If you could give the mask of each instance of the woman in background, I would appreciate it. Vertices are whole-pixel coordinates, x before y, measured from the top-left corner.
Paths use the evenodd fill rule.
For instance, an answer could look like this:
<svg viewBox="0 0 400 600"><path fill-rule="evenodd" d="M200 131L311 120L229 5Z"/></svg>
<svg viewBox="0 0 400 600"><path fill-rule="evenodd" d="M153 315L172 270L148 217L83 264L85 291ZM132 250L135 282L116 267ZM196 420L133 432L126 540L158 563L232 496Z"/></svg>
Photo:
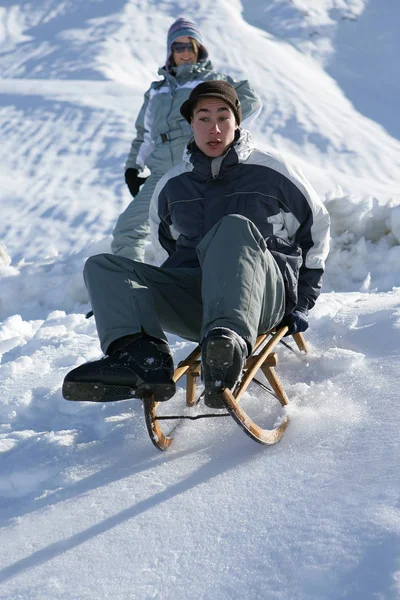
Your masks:
<svg viewBox="0 0 400 600"><path fill-rule="evenodd" d="M145 239L149 232L149 205L155 186L164 173L182 160L183 152L192 135L189 123L181 116L180 107L195 86L206 80L226 80L234 86L240 100L243 118L254 117L261 109L260 99L247 81L236 81L226 74L216 71L208 58L208 52L194 23L184 18L179 18L169 29L167 39L167 57L165 66L159 69L158 73L164 78L153 82L144 97L144 101L136 121L136 136L132 143L125 167L125 180L133 199L124 212L120 215L113 233L112 252L144 263ZM148 178L141 176L146 166L152 172Z"/></svg>

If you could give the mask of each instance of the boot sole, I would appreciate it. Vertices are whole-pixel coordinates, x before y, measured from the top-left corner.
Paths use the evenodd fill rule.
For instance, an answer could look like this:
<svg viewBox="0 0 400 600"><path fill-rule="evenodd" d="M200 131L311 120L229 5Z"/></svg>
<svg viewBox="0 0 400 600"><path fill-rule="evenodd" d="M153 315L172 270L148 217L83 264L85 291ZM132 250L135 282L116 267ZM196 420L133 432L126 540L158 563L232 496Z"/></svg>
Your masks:
<svg viewBox="0 0 400 600"><path fill-rule="evenodd" d="M206 390L204 396L204 404L209 408L218 409L222 409L227 408L223 400L223 391L218 391Z"/></svg>
<svg viewBox="0 0 400 600"><path fill-rule="evenodd" d="M221 381L221 385L225 379L226 373L233 362L234 347L230 340L224 338L212 340L207 344L206 359L207 366L213 374L214 381ZM215 386L209 386L205 389L204 402L207 407L215 409L224 409L225 405L223 399L223 391L224 387L222 384L221 387Z"/></svg>
<svg viewBox="0 0 400 600"><path fill-rule="evenodd" d="M175 393L176 387L174 381L164 383L150 384L143 383L138 386L137 389L126 386L107 385L99 382L99 383L90 382L86 383L64 382L62 389L62 395L66 400L77 401L102 402L110 402L135 398L143 399L154 396L156 402L161 402L169 400Z"/></svg>

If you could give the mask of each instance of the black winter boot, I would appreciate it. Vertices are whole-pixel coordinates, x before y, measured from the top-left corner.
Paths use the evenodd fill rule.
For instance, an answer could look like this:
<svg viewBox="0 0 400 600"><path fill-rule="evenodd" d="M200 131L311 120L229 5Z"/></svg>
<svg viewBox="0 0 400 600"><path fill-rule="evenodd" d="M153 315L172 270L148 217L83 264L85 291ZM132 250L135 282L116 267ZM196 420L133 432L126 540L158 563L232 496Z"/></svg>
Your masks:
<svg viewBox="0 0 400 600"><path fill-rule="evenodd" d="M205 388L204 400L206 405L211 408L224 408L224 404L222 398L222 393L224 388L232 389L236 384L240 380L247 355L247 346L245 341L235 332L226 328L213 328L206 336L202 344L202 370Z"/></svg>
<svg viewBox="0 0 400 600"><path fill-rule="evenodd" d="M81 401L106 402L134 398L144 398L154 395L156 401L165 401L171 398L175 393L175 384L173 380L174 369L173 360L167 343L143 334L133 340L122 347L118 347L119 340L111 345L110 350L117 348L111 355L96 361L86 363L76 368L67 374L64 380L62 391L63 397L68 400Z"/></svg>

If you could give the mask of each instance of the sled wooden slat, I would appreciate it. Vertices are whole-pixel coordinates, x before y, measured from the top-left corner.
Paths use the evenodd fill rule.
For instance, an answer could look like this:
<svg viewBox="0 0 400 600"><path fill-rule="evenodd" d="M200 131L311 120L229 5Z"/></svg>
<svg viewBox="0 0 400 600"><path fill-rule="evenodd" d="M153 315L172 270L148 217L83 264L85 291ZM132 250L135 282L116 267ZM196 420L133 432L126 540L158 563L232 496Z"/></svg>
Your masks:
<svg viewBox="0 0 400 600"><path fill-rule="evenodd" d="M193 406L197 403L196 392L196 381L200 374L200 361L195 361L195 363L190 367L186 373L186 405L189 407Z"/></svg>
<svg viewBox="0 0 400 600"><path fill-rule="evenodd" d="M261 427L247 414L239 402L242 396L260 369L267 379L274 393L283 407L288 404L289 400L275 370L278 363L278 357L274 350L278 344L287 333L288 328L284 327L258 336L252 355L247 359L241 382L233 391L225 389L222 395L223 401L229 413L244 432L256 442L266 445L272 445L278 442L284 434L289 423L289 417L285 414L276 427L268 430ZM184 361L180 362L174 373L173 379L176 383L186 374L186 406L191 407L199 402L196 396L196 385L197 379L200 375L200 363L201 347L197 346ZM173 438L164 434L160 426L157 414L157 404L152 397L144 400L144 408L147 430L154 445L160 450L166 450L171 445ZM308 352L307 344L302 333L292 335L300 352ZM223 414L211 415L205 414L196 415L195 419L218 416L224 416ZM178 419L184 416L167 416L166 419Z"/></svg>
<svg viewBox="0 0 400 600"><path fill-rule="evenodd" d="M196 360L200 357L201 353L201 348L199 344L189 355L185 360L180 362L175 370L174 374L173 379L175 383L187 372Z"/></svg>
<svg viewBox="0 0 400 600"><path fill-rule="evenodd" d="M277 366L278 362L278 358L276 353L272 352L271 354L267 356L263 364L267 364L269 366L273 367ZM253 366L258 360L258 355L251 355L247 360L246 365L246 369L251 369Z"/></svg>
<svg viewBox="0 0 400 600"><path fill-rule="evenodd" d="M304 337L302 333L297 333L292 336L298 347L300 351L302 351L306 353L308 353L308 347Z"/></svg>
<svg viewBox="0 0 400 600"><path fill-rule="evenodd" d="M237 401L247 388L260 367L261 367L269 355L279 342L285 335L289 329L287 327L283 327L276 332L275 332L271 338L266 345L258 355L256 355L257 360L255 360L250 369L247 370L239 386L235 391L234 396Z"/></svg>
<svg viewBox="0 0 400 600"><path fill-rule="evenodd" d="M155 445L157 449L165 451L171 445L173 438L165 435L162 431L157 418L156 408L158 403L154 401L154 396L144 399L143 403L145 416L145 420L147 428L151 441Z"/></svg>
<svg viewBox="0 0 400 600"><path fill-rule="evenodd" d="M274 368L263 365L262 364L261 369L268 381L276 395L282 406L288 405L289 400L284 390L282 385L277 376Z"/></svg>

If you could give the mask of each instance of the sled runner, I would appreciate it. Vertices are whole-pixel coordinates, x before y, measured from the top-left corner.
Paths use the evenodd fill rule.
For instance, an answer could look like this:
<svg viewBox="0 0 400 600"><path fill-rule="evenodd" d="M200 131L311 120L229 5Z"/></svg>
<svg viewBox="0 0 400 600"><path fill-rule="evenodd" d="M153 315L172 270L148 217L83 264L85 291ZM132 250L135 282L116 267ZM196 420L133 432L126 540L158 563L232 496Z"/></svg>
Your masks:
<svg viewBox="0 0 400 600"><path fill-rule="evenodd" d="M240 398L252 382L257 384L274 395L279 401L282 406L286 406L289 400L275 371L278 359L275 348L289 330L286 326L277 330L258 336L252 355L247 359L242 380L232 391L228 389L223 390L223 401L228 412L204 413L195 416L181 415L157 415L157 404L152 396L143 401L147 429L152 442L160 450L165 450L171 445L173 438L171 434L165 435L161 428L160 421L167 420L174 420L207 418L231 416L247 435L257 442L267 445L275 444L282 438L289 423L289 418L286 414L274 429L264 429L255 423L240 405ZM201 349L198 345L186 359L179 364L174 373L173 378L176 384L185 374L186 378L186 407L193 407L198 404L201 398L196 396L196 381L200 374L200 361ZM306 343L302 333L292 335L299 351L304 352L308 351ZM256 375L260 368L269 382L271 389L256 379Z"/></svg>

